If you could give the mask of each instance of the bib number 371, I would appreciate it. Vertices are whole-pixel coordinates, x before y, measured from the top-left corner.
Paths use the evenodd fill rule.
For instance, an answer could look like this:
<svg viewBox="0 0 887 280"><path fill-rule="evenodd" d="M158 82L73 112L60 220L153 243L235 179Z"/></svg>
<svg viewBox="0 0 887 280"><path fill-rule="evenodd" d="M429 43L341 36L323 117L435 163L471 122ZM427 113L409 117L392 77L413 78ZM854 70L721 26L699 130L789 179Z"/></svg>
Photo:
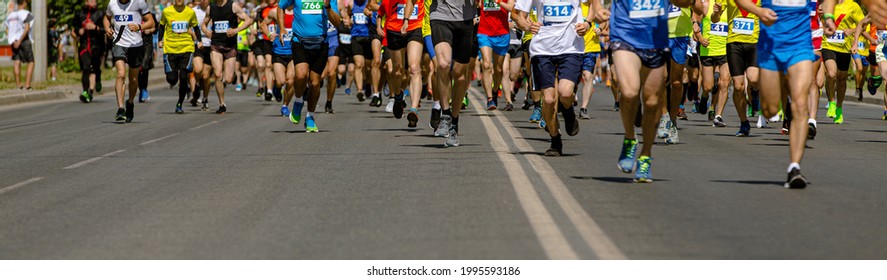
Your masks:
<svg viewBox="0 0 887 280"><path fill-rule="evenodd" d="M662 0L631 0L631 5L629 15L630 18L649 18L661 16L665 14L664 1Z"/></svg>

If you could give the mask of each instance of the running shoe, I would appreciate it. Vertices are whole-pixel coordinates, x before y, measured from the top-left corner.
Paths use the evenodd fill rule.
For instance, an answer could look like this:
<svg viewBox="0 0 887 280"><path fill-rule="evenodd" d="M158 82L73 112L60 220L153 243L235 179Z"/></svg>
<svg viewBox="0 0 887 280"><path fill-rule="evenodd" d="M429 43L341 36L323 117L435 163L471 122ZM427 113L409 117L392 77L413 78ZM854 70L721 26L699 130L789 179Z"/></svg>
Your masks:
<svg viewBox="0 0 887 280"><path fill-rule="evenodd" d="M486 109L489 110L496 110L497 108L497 107L492 98L488 98L487 107Z"/></svg>
<svg viewBox="0 0 887 280"><path fill-rule="evenodd" d="M289 106L282 106L280 110L281 116L288 117L290 115L290 111L288 107Z"/></svg>
<svg viewBox="0 0 887 280"><path fill-rule="evenodd" d="M445 147L457 147L461 144L459 144L459 140L458 133L456 129L456 125L449 125L449 129L447 134L447 138L445 142Z"/></svg>
<svg viewBox="0 0 887 280"><path fill-rule="evenodd" d="M714 111L708 111L708 120L710 121L714 121L716 116Z"/></svg>
<svg viewBox="0 0 887 280"><path fill-rule="evenodd" d="M336 113L335 112L332 107L332 102L330 101L326 101L324 108L325 113L332 114Z"/></svg>
<svg viewBox="0 0 887 280"><path fill-rule="evenodd" d="M267 90L264 94L264 100L267 101L271 101L274 97L272 93L268 91Z"/></svg>
<svg viewBox="0 0 887 280"><path fill-rule="evenodd" d="M448 115L442 115L441 114L440 119L438 126L435 130L434 132L434 136L441 137L447 137L449 132L452 120L452 117Z"/></svg>
<svg viewBox="0 0 887 280"><path fill-rule="evenodd" d="M582 119L587 119L585 120L591 119L586 108L581 108L580 110L579 117Z"/></svg>
<svg viewBox="0 0 887 280"><path fill-rule="evenodd" d="M544 153L545 156L554 157L558 157L562 155L562 150L563 146L562 144L561 135L558 135L551 138L551 145L549 149Z"/></svg>
<svg viewBox="0 0 887 280"><path fill-rule="evenodd" d="M220 114L221 115L226 113L227 109L225 105L221 105L217 111L216 110L216 114Z"/></svg>
<svg viewBox="0 0 887 280"><path fill-rule="evenodd" d="M784 120L782 125L781 132L782 135L789 135L790 133L791 125L791 121Z"/></svg>
<svg viewBox="0 0 887 280"><path fill-rule="evenodd" d="M611 109L615 112L619 112L620 110L619 102L615 102L614 105L613 109Z"/></svg>
<svg viewBox="0 0 887 280"><path fill-rule="evenodd" d="M715 115L713 122L713 127L725 127L727 126L723 119L720 115L716 116Z"/></svg>
<svg viewBox="0 0 887 280"><path fill-rule="evenodd" d="M657 137L661 139L664 139L669 137L668 132L668 123L670 122L669 117L665 116L661 116L657 130Z"/></svg>
<svg viewBox="0 0 887 280"><path fill-rule="evenodd" d="M411 128L416 128L419 120L417 111L415 108L411 108L409 111L407 118L408 120L408 127Z"/></svg>
<svg viewBox="0 0 887 280"><path fill-rule="evenodd" d="M808 137L806 137L810 140L814 140L817 132L817 128L816 124L812 122L808 122Z"/></svg>
<svg viewBox="0 0 887 280"><path fill-rule="evenodd" d="M405 99L404 101L405 93L403 92L400 94L395 96L394 100L393 109L393 114L396 119L401 119L403 116L404 110L406 106Z"/></svg>
<svg viewBox="0 0 887 280"><path fill-rule="evenodd" d="M529 119L529 122L533 123L537 123L541 121L542 117L542 114L541 107L535 107Z"/></svg>
<svg viewBox="0 0 887 280"><path fill-rule="evenodd" d="M798 168L792 168L790 172L788 172L787 176L787 180L783 187L793 189L801 189L805 188L809 184L806 178L803 176Z"/></svg>
<svg viewBox="0 0 887 280"><path fill-rule="evenodd" d="M202 102L202 106L201 110L204 111L209 111L208 103L208 99L203 99Z"/></svg>
<svg viewBox="0 0 887 280"><path fill-rule="evenodd" d="M539 128L544 129L546 129L546 121L545 123L544 119L543 120L542 118L538 124Z"/></svg>
<svg viewBox="0 0 887 280"><path fill-rule="evenodd" d="M885 110L882 116L882 120L887 120L887 110Z"/></svg>
<svg viewBox="0 0 887 280"><path fill-rule="evenodd" d="M102 92L102 85L101 81L98 81L101 79L96 79L96 83L95 88L96 92Z"/></svg>
<svg viewBox="0 0 887 280"><path fill-rule="evenodd" d="M521 108L524 110L529 110L532 105L533 105L531 100L525 98L523 104Z"/></svg>
<svg viewBox="0 0 887 280"><path fill-rule="evenodd" d="M84 103L90 103L92 100L92 94L89 93L89 91L84 91L79 97L80 100Z"/></svg>
<svg viewBox="0 0 887 280"><path fill-rule="evenodd" d="M178 114L183 114L184 112L182 107L182 103L177 103L176 106L175 113Z"/></svg>
<svg viewBox="0 0 887 280"><path fill-rule="evenodd" d="M262 87L257 88L256 97L262 97L263 93L265 93L265 92Z"/></svg>
<svg viewBox="0 0 887 280"><path fill-rule="evenodd" d="M562 114L564 121L564 128L569 136L574 136L578 134L580 130L578 119L572 106L567 108L561 104Z"/></svg>
<svg viewBox="0 0 887 280"><path fill-rule="evenodd" d="M665 140L666 144L678 144L679 142L679 138L678 131L674 123L670 122L669 122L667 126L669 127L668 132L669 136Z"/></svg>
<svg viewBox="0 0 887 280"><path fill-rule="evenodd" d="M294 124L298 124L301 120L301 114L304 104L304 102L295 102L294 105L293 110L290 112L289 117L292 123Z"/></svg>
<svg viewBox="0 0 887 280"><path fill-rule="evenodd" d="M365 101L366 96L364 92L359 91L356 95L357 98L359 102L361 102Z"/></svg>
<svg viewBox="0 0 887 280"><path fill-rule="evenodd" d="M856 91L857 95L857 99L858 101L862 101L863 99L863 92L861 88L857 88Z"/></svg>
<svg viewBox="0 0 887 280"><path fill-rule="evenodd" d="M139 103L143 103L149 100L150 98L149 93L147 89L142 89L140 90Z"/></svg>
<svg viewBox="0 0 887 280"><path fill-rule="evenodd" d="M767 120L763 115L759 115L758 117L758 121L757 122L756 127L760 129L761 128L766 128L767 126Z"/></svg>
<svg viewBox="0 0 887 280"><path fill-rule="evenodd" d="M842 124L844 123L843 112L843 108L836 108L836 114L834 119L834 123L837 124Z"/></svg>
<svg viewBox="0 0 887 280"><path fill-rule="evenodd" d="M746 137L750 135L750 131L751 127L749 122L747 121L743 121L745 122L741 122L739 131L736 134L737 137Z"/></svg>
<svg viewBox="0 0 887 280"><path fill-rule="evenodd" d="M698 100L694 100L693 103L693 107L691 109L691 113L699 113L699 109L700 103Z"/></svg>
<svg viewBox="0 0 887 280"><path fill-rule="evenodd" d="M682 106L679 110L677 114L678 119L683 120L688 120L688 118L683 107L683 105L680 106Z"/></svg>
<svg viewBox="0 0 887 280"><path fill-rule="evenodd" d="M465 109L469 104L469 100L466 95L466 97L463 98L462 105L461 109Z"/></svg>
<svg viewBox="0 0 887 280"><path fill-rule="evenodd" d="M372 96L370 101L369 106L378 107L380 107L382 103L381 97L379 96Z"/></svg>
<svg viewBox="0 0 887 280"><path fill-rule="evenodd" d="M511 102L507 102L505 107L504 111L513 111L513 104Z"/></svg>
<svg viewBox="0 0 887 280"><path fill-rule="evenodd" d="M637 168L634 180L635 183L652 183L653 181L651 174L651 170L652 158L647 156L640 156L637 161Z"/></svg>
<svg viewBox="0 0 887 280"><path fill-rule="evenodd" d="M827 107L828 105L827 116L829 118L835 118L836 116L836 108L837 110L836 102L832 101L833 102L828 102Z"/></svg>
<svg viewBox="0 0 887 280"><path fill-rule="evenodd" d="M346 88L344 91L345 94L347 95L351 95L351 88Z"/></svg>
<svg viewBox="0 0 887 280"><path fill-rule="evenodd" d="M389 98L386 107L385 112L390 113L392 113L394 110L394 98Z"/></svg>
<svg viewBox="0 0 887 280"><path fill-rule="evenodd" d="M439 109L432 109L431 111L431 115L429 123L430 127L434 130L438 130L437 129L440 124L441 120L441 110Z"/></svg>
<svg viewBox="0 0 887 280"><path fill-rule="evenodd" d="M115 121L125 121L126 119L126 112L124 108L118 108L115 119Z"/></svg>
<svg viewBox="0 0 887 280"><path fill-rule="evenodd" d="M621 171L625 173L630 173L634 170L635 157L638 141L635 139L624 139L622 148L618 163L618 166Z"/></svg>
<svg viewBox="0 0 887 280"><path fill-rule="evenodd" d="M125 113L126 115L126 122L128 123L132 122L132 121L134 117L134 103L128 102L128 101L125 103L126 107Z"/></svg>
<svg viewBox="0 0 887 280"><path fill-rule="evenodd" d="M316 124L315 120L313 116L307 116L305 120L305 124L304 122L306 132L311 133L315 133L319 132L319 130Z"/></svg>
<svg viewBox="0 0 887 280"><path fill-rule="evenodd" d="M237 84L235 88L235 91L238 92L242 91L243 89L243 88L242 84Z"/></svg>
<svg viewBox="0 0 887 280"><path fill-rule="evenodd" d="M198 105L198 101L199 101L197 97L195 95L190 101L191 106L193 107L197 107Z"/></svg>

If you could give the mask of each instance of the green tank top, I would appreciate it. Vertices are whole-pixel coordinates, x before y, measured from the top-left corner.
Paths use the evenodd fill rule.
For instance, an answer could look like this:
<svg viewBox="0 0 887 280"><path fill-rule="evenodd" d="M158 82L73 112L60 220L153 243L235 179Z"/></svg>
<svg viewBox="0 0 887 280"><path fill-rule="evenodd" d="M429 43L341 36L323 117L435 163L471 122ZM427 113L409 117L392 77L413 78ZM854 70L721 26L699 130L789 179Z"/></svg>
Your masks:
<svg viewBox="0 0 887 280"><path fill-rule="evenodd" d="M237 50L244 51L248 51L250 48L248 38L249 32L249 28L247 28L237 33ZM241 22L238 26L238 27L242 26L243 22L241 20Z"/></svg>
<svg viewBox="0 0 887 280"><path fill-rule="evenodd" d="M690 8L679 8L675 6L671 5L671 8L669 12L669 18L668 22L669 28L669 38L689 37L692 33L692 22L691 13L692 13Z"/></svg>

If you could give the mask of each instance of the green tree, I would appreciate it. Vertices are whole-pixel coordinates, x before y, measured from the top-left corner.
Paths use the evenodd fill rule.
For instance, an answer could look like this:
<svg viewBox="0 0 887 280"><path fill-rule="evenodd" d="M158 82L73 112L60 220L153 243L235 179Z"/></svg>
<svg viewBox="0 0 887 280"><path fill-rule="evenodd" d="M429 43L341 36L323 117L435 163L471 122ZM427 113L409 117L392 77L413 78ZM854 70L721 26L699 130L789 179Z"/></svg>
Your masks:
<svg viewBox="0 0 887 280"><path fill-rule="evenodd" d="M81 0L48 0L48 17L55 20L61 26L73 24L71 22L76 14L83 9L85 1ZM97 1L99 9L104 9L107 7L108 1L102 0Z"/></svg>

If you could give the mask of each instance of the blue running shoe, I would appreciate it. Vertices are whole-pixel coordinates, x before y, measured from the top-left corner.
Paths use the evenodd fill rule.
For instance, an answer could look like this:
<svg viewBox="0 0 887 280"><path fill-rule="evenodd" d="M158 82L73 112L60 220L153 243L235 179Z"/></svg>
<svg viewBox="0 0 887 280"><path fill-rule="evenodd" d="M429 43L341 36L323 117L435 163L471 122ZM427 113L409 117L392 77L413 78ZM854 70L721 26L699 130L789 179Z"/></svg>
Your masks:
<svg viewBox="0 0 887 280"><path fill-rule="evenodd" d="M184 114L183 108L181 103L177 103L176 105L175 114Z"/></svg>
<svg viewBox="0 0 887 280"><path fill-rule="evenodd" d="M740 128L738 132L736 134L737 137L746 137L750 135L750 128L751 130L750 123L747 121L743 122L741 122Z"/></svg>
<svg viewBox="0 0 887 280"><path fill-rule="evenodd" d="M536 107L538 108L534 108L529 120L532 123L536 123L540 122L541 118L542 118L541 113L542 115L541 108Z"/></svg>
<svg viewBox="0 0 887 280"><path fill-rule="evenodd" d="M281 115L284 116L288 116L290 115L290 111L288 107L286 106L282 106L280 110Z"/></svg>
<svg viewBox="0 0 887 280"><path fill-rule="evenodd" d="M652 183L653 181L650 170L652 162L652 158L647 156L640 156L637 161L637 170L634 179L634 183Z"/></svg>
<svg viewBox="0 0 887 280"><path fill-rule="evenodd" d="M540 119L539 126L541 129L545 129L546 127L546 122L543 120L545 119L541 120Z"/></svg>
<svg viewBox="0 0 887 280"><path fill-rule="evenodd" d="M494 99L488 99L487 106L487 110L495 110L497 109L497 105L496 104L493 100Z"/></svg>
<svg viewBox="0 0 887 280"><path fill-rule="evenodd" d="M319 131L318 127L317 127L313 116L308 116L305 121L305 126L306 132L311 133L315 133Z"/></svg>
<svg viewBox="0 0 887 280"><path fill-rule="evenodd" d="M139 100L140 104L141 103L148 101L150 99L149 92L148 93L147 89L142 89L140 93Z"/></svg>
<svg viewBox="0 0 887 280"><path fill-rule="evenodd" d="M410 96L410 93L408 89L405 89L404 92L404 96Z"/></svg>
<svg viewBox="0 0 887 280"><path fill-rule="evenodd" d="M619 159L618 165L620 170L625 173L631 173L634 168L636 150L638 141L635 139L624 139L623 145Z"/></svg>
<svg viewBox="0 0 887 280"><path fill-rule="evenodd" d="M344 91L345 94L347 95L351 95L351 88L346 88Z"/></svg>
<svg viewBox="0 0 887 280"><path fill-rule="evenodd" d="M289 115L290 119L294 124L298 124L300 122L301 118L301 112L304 105L304 103L298 103L298 102L294 104L294 108L293 109Z"/></svg>

